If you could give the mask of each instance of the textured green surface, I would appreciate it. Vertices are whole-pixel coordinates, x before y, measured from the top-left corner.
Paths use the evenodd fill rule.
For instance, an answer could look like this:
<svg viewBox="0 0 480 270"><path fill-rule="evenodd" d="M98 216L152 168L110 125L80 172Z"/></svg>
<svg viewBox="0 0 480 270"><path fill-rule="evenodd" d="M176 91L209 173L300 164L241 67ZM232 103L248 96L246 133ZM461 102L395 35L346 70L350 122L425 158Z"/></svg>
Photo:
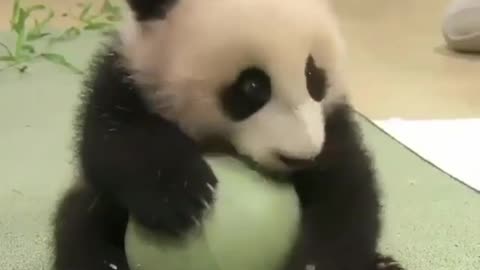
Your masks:
<svg viewBox="0 0 480 270"><path fill-rule="evenodd" d="M72 179L71 146L73 107L78 103L79 77L55 65L39 63L33 66L30 74L22 75L10 71L0 72L0 270L33 270L48 269L50 254L50 218L55 202ZM375 154L384 195L385 217L385 233L382 243L383 250L394 254L413 270L480 270L480 196L422 161L366 121L361 120L367 141ZM87 37L65 45L57 51L66 54L75 65L84 66L99 40L92 37ZM9 38L1 33L0 42Z"/></svg>
<svg viewBox="0 0 480 270"><path fill-rule="evenodd" d="M282 184L266 179L248 167L230 158L214 157L209 157L208 160L219 181L216 194L216 203L207 213L204 224L190 235L185 242L172 241L168 238L153 234L140 228L136 223L131 223L127 232L126 242L130 265L136 270L161 270L175 270L275 270L279 269L293 244L296 236L300 217L299 204L294 188L288 184Z"/></svg>

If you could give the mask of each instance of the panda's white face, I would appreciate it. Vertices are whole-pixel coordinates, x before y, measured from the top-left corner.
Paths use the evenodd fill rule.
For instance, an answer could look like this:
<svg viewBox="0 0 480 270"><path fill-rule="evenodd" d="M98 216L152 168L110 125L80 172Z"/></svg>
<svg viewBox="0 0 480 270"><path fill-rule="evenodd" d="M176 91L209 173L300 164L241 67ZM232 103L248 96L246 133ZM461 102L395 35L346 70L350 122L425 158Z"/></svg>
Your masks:
<svg viewBox="0 0 480 270"><path fill-rule="evenodd" d="M171 9L165 18L138 22L132 19L124 28L121 49L137 81L148 86L144 93L153 110L174 121L188 134L197 139L212 135L220 135L229 140L238 152L271 169L282 170L301 165L317 156L321 151L325 136L325 115L336 102L342 102L343 92L341 69L342 45L335 21L327 5L321 0L213 0L209 1L179 0Z"/></svg>

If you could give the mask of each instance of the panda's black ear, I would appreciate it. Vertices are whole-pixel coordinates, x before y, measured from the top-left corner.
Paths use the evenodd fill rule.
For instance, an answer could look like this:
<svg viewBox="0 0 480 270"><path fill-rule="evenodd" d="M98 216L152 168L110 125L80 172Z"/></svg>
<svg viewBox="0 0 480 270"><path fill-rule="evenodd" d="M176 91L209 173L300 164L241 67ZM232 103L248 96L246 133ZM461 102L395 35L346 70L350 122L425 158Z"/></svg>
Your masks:
<svg viewBox="0 0 480 270"><path fill-rule="evenodd" d="M179 0L127 0L128 3L133 12L135 13L137 20L141 21L145 21L159 19L164 19L169 11Z"/></svg>

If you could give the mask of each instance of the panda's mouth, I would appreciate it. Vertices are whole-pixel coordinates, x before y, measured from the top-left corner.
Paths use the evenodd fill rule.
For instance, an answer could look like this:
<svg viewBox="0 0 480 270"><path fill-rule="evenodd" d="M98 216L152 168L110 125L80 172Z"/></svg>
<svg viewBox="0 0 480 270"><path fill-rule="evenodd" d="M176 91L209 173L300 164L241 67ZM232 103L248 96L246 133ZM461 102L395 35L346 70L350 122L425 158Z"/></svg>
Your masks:
<svg viewBox="0 0 480 270"><path fill-rule="evenodd" d="M273 154L272 158L277 160L282 169L269 167L255 160L251 157L240 153L230 141L221 136L210 136L205 138L201 141L200 145L202 153L209 155L227 155L241 161L254 170L271 178L279 181L283 181L293 172L298 170L307 169L313 166L317 163L315 158L311 159L305 159L293 157L280 153L281 152Z"/></svg>
<svg viewBox="0 0 480 270"><path fill-rule="evenodd" d="M209 155L227 155L237 159L241 161L247 165L247 166L256 171L278 181L284 181L287 175L286 171L277 170L267 167L256 161L247 155L243 155L239 153L231 142L220 136L209 136L208 138L204 138L200 144L202 153ZM286 158L285 162L289 162L293 165L293 163L300 162L297 160L287 160ZM289 164L285 164L285 167L290 168Z"/></svg>

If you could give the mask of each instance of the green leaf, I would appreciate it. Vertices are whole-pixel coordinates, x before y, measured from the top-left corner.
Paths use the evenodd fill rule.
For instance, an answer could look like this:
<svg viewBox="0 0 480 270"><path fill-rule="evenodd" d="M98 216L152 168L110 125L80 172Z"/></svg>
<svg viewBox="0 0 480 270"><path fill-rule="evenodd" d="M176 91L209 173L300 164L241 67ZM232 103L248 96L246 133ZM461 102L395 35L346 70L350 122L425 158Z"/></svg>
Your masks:
<svg viewBox="0 0 480 270"><path fill-rule="evenodd" d="M34 41L42 38L46 36L50 35L50 33L45 33L47 32L43 31L49 22L54 16L54 12L51 10L49 10L49 13L47 17L40 22L37 20L35 20L35 24L34 28L30 31L29 32L26 37L27 41Z"/></svg>
<svg viewBox="0 0 480 270"><path fill-rule="evenodd" d="M20 4L20 0L15 0L13 8L10 22L10 26L11 30L15 30L16 28L17 21L19 13Z"/></svg>
<svg viewBox="0 0 480 270"><path fill-rule="evenodd" d="M117 21L121 20L121 8L118 6L113 5L110 0L105 0L105 1L101 10L102 15L103 14L106 14L106 18L110 21Z"/></svg>
<svg viewBox="0 0 480 270"><path fill-rule="evenodd" d="M109 15L105 18L111 22L117 22L121 20L122 19L121 15L111 14L113 15Z"/></svg>
<svg viewBox="0 0 480 270"><path fill-rule="evenodd" d="M72 27L68 28L65 32L66 35L72 37L72 36L75 37L79 35L80 35L81 31L81 30L75 27Z"/></svg>
<svg viewBox="0 0 480 270"><path fill-rule="evenodd" d="M50 35L50 33L29 33L27 36L27 41L33 41L38 40L46 36Z"/></svg>
<svg viewBox="0 0 480 270"><path fill-rule="evenodd" d="M92 7L92 3L87 3L89 4L84 5L82 10L79 16L79 19L82 21L84 21L86 17L86 16Z"/></svg>
<svg viewBox="0 0 480 270"><path fill-rule="evenodd" d="M0 61L5 62L14 62L15 60L15 58L11 56L0 56Z"/></svg>
<svg viewBox="0 0 480 270"><path fill-rule="evenodd" d="M28 53L33 54L35 53L35 48L33 46L26 44L25 43L22 47L22 48L23 51L27 51Z"/></svg>
<svg viewBox="0 0 480 270"><path fill-rule="evenodd" d="M84 28L86 30L98 30L112 25L109 23L101 22L97 22L95 23L91 23L87 24Z"/></svg>
<svg viewBox="0 0 480 270"><path fill-rule="evenodd" d="M19 8L18 17L15 24L14 29L14 30L17 34L21 34L19 33L24 32L26 19L27 19L28 15L24 9L23 8Z"/></svg>
<svg viewBox="0 0 480 270"><path fill-rule="evenodd" d="M60 35L51 39L50 42L51 43L59 42L70 41L76 38L81 34L81 30L75 27L71 27L66 30Z"/></svg>
<svg viewBox="0 0 480 270"><path fill-rule="evenodd" d="M16 29L17 35L15 47L15 57L18 59L22 59L24 56L22 48L25 41L25 30L26 25L25 23L27 18L27 14L24 9L20 7L19 9L19 13L18 20L16 25Z"/></svg>
<svg viewBox="0 0 480 270"><path fill-rule="evenodd" d="M47 6L43 5L38 4L40 5L35 5L27 8L26 11L26 12L28 15L35 11L41 10L45 10Z"/></svg>
<svg viewBox="0 0 480 270"><path fill-rule="evenodd" d="M105 0L103 5L101 9L102 14L103 13L110 12L114 7L109 0Z"/></svg>
<svg viewBox="0 0 480 270"><path fill-rule="evenodd" d="M45 27L53 18L55 14L53 10L49 10L48 16L43 20L40 22L37 28L37 29L41 29L45 28Z"/></svg>
<svg viewBox="0 0 480 270"><path fill-rule="evenodd" d="M16 62L17 64L29 62L33 60L36 56L32 54L25 53L25 51L21 51L23 52L19 55L15 57Z"/></svg>
<svg viewBox="0 0 480 270"><path fill-rule="evenodd" d="M50 53L44 53L40 55L43 58L55 64L57 64L65 67L73 71L78 74L83 74L83 72L79 69L74 66L66 60L64 56L58 54Z"/></svg>

